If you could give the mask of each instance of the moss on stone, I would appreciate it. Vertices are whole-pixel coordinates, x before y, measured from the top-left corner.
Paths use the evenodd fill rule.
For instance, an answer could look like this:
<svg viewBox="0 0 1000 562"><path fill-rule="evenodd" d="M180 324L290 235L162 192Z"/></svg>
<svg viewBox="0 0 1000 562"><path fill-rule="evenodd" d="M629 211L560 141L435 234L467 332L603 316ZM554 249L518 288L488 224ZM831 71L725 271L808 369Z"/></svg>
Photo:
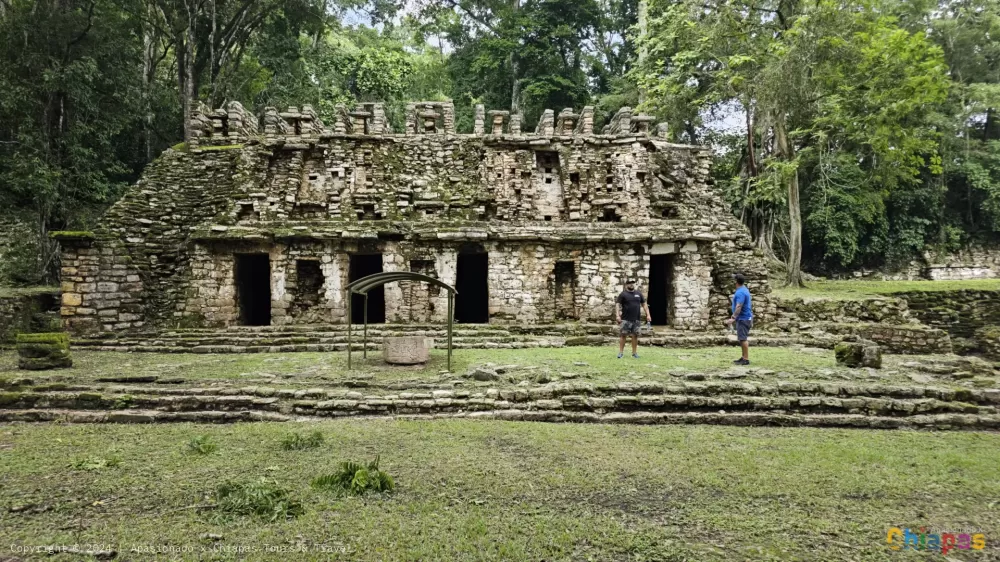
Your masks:
<svg viewBox="0 0 1000 562"><path fill-rule="evenodd" d="M67 368L73 366L69 351L70 343L68 334L57 331L57 333L23 334L18 334L16 339L19 359L18 365L21 370L44 370L60 368Z"/></svg>
<svg viewBox="0 0 1000 562"><path fill-rule="evenodd" d="M244 144L237 144L233 145L206 146L200 146L197 150L204 152L218 152L223 151L236 150L244 148Z"/></svg>
<svg viewBox="0 0 1000 562"><path fill-rule="evenodd" d="M51 238L59 240L93 240L97 237L92 231L53 231L48 234Z"/></svg>
<svg viewBox="0 0 1000 562"><path fill-rule="evenodd" d="M62 332L56 332L54 333L18 334L16 338L16 343L20 346L23 344L45 344L58 346L61 349L68 350L70 344L69 335Z"/></svg>
<svg viewBox="0 0 1000 562"><path fill-rule="evenodd" d="M18 403L23 395L17 392L0 392L0 406L6 406Z"/></svg>
<svg viewBox="0 0 1000 562"><path fill-rule="evenodd" d="M172 150L180 152L188 152L188 146L186 142L180 142L170 147Z"/></svg>

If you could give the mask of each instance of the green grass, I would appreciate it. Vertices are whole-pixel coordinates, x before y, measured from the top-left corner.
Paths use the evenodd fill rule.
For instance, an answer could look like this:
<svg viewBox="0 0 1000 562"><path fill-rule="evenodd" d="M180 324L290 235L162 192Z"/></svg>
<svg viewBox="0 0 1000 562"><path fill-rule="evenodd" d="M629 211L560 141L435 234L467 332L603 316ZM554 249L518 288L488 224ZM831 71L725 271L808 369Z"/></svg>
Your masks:
<svg viewBox="0 0 1000 562"><path fill-rule="evenodd" d="M908 281L844 280L829 280L808 282L805 287L774 287L774 294L782 298L820 298L844 300L853 300L892 295L898 293L917 291L991 290L1000 290L1000 278L996 279L983 279L956 281L926 281L922 280Z"/></svg>
<svg viewBox="0 0 1000 562"><path fill-rule="evenodd" d="M458 381L464 388L515 386L524 382L535 384L569 379L592 382L641 381L675 382L683 377L699 375L712 376L733 369L732 360L740 355L736 347L681 349L657 347L640 348L641 359L616 358L617 346L511 350L458 350L454 352L452 373L446 373L446 357L443 351L435 350L428 365L409 367L391 366L384 363L377 352L365 362L358 359L353 370L347 371L345 353L221 354L216 355L101 352L73 350L74 367L57 371L28 373L17 369L17 357L14 351L0 351L0 380L29 376L39 384L101 384L98 379L114 377L123 379L154 376L162 382L173 380L180 386L264 386L301 388L350 386L369 394L378 387L414 388L424 385L449 388ZM781 380L821 381L850 381L862 384L914 384L909 375L914 370L904 365L915 361L927 363L939 358L934 356L884 356L883 369L873 376L866 370L837 367L832 349L759 347L751 349L752 366L745 370L747 382L772 383ZM471 368L488 364L512 367L496 381L480 382L463 377ZM935 386L964 386L970 381L934 380ZM1000 382L992 378L982 380L980 386L996 387Z"/></svg>
<svg viewBox="0 0 1000 562"><path fill-rule="evenodd" d="M126 377L157 376L165 378L181 377L187 381L268 382L275 385L340 383L353 380L387 382L414 381L431 382L439 380L446 368L446 353L441 350L432 351L432 360L426 365L410 367L389 366L382 361L380 352L370 353L367 362L355 354L355 370L347 371L346 353L225 354L173 354L94 352L73 349L74 367L57 373L77 383L103 377ZM657 348L640 348L641 359L616 359L617 346L511 350L455 350L452 371L461 375L472 367L490 363L498 365L513 365L534 370L520 372L523 376L533 378L540 373L567 373L596 380L615 380L632 377L670 377L669 371L711 372L729 369L733 359L739 356L739 349L723 347L691 349ZM835 367L832 351L785 348L758 348L753 350L754 363L766 369L799 371ZM0 353L0 376L17 376L15 353Z"/></svg>
<svg viewBox="0 0 1000 562"><path fill-rule="evenodd" d="M948 433L693 426L630 426L451 421L342 420L299 424L302 431L321 430L331 447L289 454L272 445L289 431L289 424L196 425L188 424L150 426L29 424L0 426L0 517L5 551L13 545L109 544L127 560L584 560L607 561L698 560L897 560L940 559L887 550L884 535L890 526L928 527L939 530L980 529L987 537L987 553L958 552L959 560L995 560L1000 554L1000 435L993 433ZM220 519L210 506L223 482L259 482L263 478L288 494L279 498L304 509L295 519L242 516ZM335 471L340 461L381 456L381 467L395 479L394 494L341 498L309 485L315 477ZM226 445L219 454L192 457L182 445L200 433ZM96 470L76 470L66 465L69 458L107 458L112 454L122 462ZM133 549L173 549L174 555L149 556ZM63 554L26 559L79 560L80 556Z"/></svg>

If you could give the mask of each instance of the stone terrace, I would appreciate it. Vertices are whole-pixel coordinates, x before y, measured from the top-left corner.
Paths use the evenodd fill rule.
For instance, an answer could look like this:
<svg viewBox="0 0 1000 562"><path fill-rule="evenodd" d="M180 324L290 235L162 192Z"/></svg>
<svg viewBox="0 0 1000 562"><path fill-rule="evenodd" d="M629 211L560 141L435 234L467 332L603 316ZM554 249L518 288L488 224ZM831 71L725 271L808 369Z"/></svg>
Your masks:
<svg viewBox="0 0 1000 562"><path fill-rule="evenodd" d="M84 364L64 374L0 377L0 421L52 421L141 423L184 421L230 422L263 420L284 421L314 417L375 416L653 424L688 423L950 429L1000 429L1000 377L991 362L954 356L888 357L883 371L834 367L828 351L803 348L757 352L772 369L714 367L726 363L731 351L647 350L642 361L615 362L608 349L580 348L571 354L524 357L525 351L477 352L498 360L527 359L534 364L502 364L474 361L460 374L438 373L440 355L429 368L387 369L371 358L356 371L343 371L342 356L325 354L257 355L231 365L228 359L194 365L182 356L131 355L79 352ZM666 366L680 362L689 367ZM0 355L0 376L5 363Z"/></svg>

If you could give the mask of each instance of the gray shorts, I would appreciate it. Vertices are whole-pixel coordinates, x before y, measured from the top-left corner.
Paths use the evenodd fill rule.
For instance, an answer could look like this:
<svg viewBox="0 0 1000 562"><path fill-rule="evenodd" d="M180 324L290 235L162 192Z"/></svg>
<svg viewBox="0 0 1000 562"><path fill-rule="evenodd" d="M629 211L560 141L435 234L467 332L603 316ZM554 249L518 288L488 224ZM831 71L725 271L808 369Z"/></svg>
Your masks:
<svg viewBox="0 0 1000 562"><path fill-rule="evenodd" d="M642 322L638 320L635 321L623 320L620 327L620 335L638 335L640 332L642 326Z"/></svg>
<svg viewBox="0 0 1000 562"><path fill-rule="evenodd" d="M753 324L752 320L736 320L736 326L737 338L739 342L747 341L749 333L751 329Z"/></svg>

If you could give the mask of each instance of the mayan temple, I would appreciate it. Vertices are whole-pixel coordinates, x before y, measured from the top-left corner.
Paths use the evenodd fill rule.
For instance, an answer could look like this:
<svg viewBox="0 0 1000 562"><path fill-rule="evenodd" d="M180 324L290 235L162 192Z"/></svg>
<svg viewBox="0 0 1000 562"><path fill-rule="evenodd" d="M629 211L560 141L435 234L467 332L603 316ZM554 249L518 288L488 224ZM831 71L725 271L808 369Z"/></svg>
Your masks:
<svg viewBox="0 0 1000 562"><path fill-rule="evenodd" d="M614 300L626 278L636 277L650 304L655 324L679 330L718 329L727 314L732 272L743 271L753 282L761 321L768 316L766 272L744 228L728 211L710 176L711 150L669 143L652 118L623 107L602 131L594 131L594 109L546 111L533 130L527 130L519 115L476 107L473 134L457 134L452 103L425 102L408 105L404 131L392 131L381 103L360 104L353 112L339 106L334 123L323 123L312 108L267 109L260 120L234 101L218 111L201 106L192 117L193 138L185 150L167 150L105 215L94 232L61 234L64 326L75 333L346 323L348 282L377 272L410 270L432 276L457 287L455 322L471 324L526 325L611 322ZM446 295L424 284L395 283L370 296L367 313L370 323L410 324L446 322ZM354 306L355 323L365 311Z"/></svg>

